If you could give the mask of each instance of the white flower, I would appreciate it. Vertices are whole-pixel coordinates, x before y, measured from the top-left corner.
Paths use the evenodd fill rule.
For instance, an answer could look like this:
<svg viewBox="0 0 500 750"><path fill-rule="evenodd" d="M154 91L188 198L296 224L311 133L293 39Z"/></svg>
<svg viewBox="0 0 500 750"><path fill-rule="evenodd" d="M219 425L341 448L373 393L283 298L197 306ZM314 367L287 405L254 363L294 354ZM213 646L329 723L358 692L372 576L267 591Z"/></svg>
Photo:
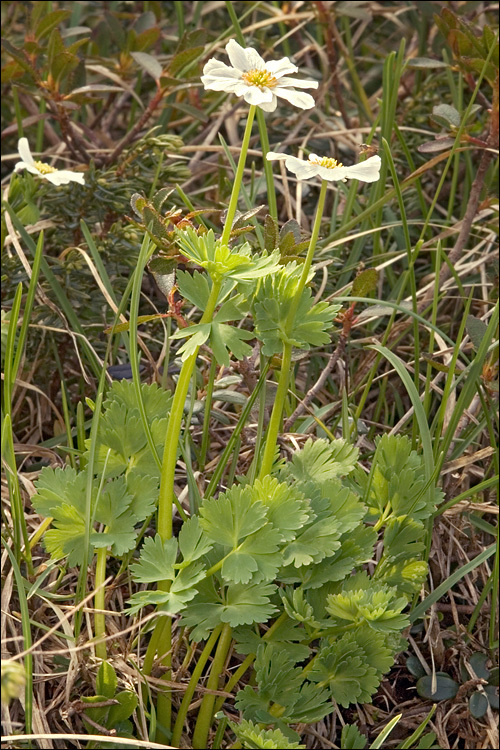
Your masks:
<svg viewBox="0 0 500 750"><path fill-rule="evenodd" d="M27 138L23 137L18 140L18 151L22 161L15 164L14 171L16 172L26 169L31 173L35 174L57 186L74 182L84 185L85 183L83 174L69 170L59 170L40 161L35 161L32 156Z"/></svg>
<svg viewBox="0 0 500 750"><path fill-rule="evenodd" d="M378 180L380 175L381 159L377 154L364 161L349 167L345 167L334 159L329 157L321 157L314 154L309 154L308 160L302 160L284 153L267 152L267 160L285 160L285 165L287 169L297 176L299 180L307 179L318 176L327 181L344 181L348 178L368 182L374 182Z"/></svg>
<svg viewBox="0 0 500 750"><path fill-rule="evenodd" d="M227 51L232 67L213 58L208 61L204 67L201 79L206 89L233 93L244 98L248 104L259 106L263 111L272 112L277 108L277 96L302 109L311 109L315 103L312 95L298 91L293 88L318 88L318 82L289 78L288 74L297 72L298 68L286 57L281 59L267 62L252 48L242 48L236 41L232 40L225 46Z"/></svg>

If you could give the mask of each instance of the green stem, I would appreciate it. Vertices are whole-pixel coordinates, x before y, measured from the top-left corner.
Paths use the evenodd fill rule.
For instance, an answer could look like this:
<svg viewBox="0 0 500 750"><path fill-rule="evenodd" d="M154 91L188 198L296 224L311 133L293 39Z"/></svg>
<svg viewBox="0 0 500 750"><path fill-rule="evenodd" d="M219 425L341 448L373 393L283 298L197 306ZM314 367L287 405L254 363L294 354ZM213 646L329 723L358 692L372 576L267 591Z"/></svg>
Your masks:
<svg viewBox="0 0 500 750"><path fill-rule="evenodd" d="M168 422L161 472L158 507L158 532L163 541L172 537L172 502L174 498L174 484L179 440L184 408L199 348L183 362L175 391ZM256 107L252 105L249 109L241 150L221 240L226 246L229 242L232 227L236 213L238 200ZM170 728L171 708L170 690L166 691L158 695L157 713L158 721L167 732ZM212 321L223 279L212 278L212 287L207 305L200 322L204 324ZM171 680L171 619L166 624L162 617L155 628L162 627L162 633L165 637L167 655L161 662L166 668L164 679ZM168 590L169 582L163 581L157 586L161 590ZM161 731L162 739L166 739L165 732ZM155 642L159 644L159 638L155 638ZM207 707L204 714L208 711Z"/></svg>
<svg viewBox="0 0 500 750"><path fill-rule="evenodd" d="M222 624L215 628L206 643L197 661L195 669L194 669L180 707L177 716L172 735L171 744L175 747L179 746L181 738L182 731L191 700L197 686L203 670L222 629Z"/></svg>
<svg viewBox="0 0 500 750"><path fill-rule="evenodd" d="M224 691L230 693L234 687L245 673L252 665L255 660L256 655L251 652L241 664L224 687ZM219 696L216 701L214 711L215 715L221 708L226 699L224 696Z"/></svg>
<svg viewBox="0 0 500 750"><path fill-rule="evenodd" d="M266 159L267 154L270 150L265 118L262 109L257 108L257 117L263 160L263 165L266 181L268 202L269 214L277 221L277 205L273 174L272 163Z"/></svg>
<svg viewBox="0 0 500 750"><path fill-rule="evenodd" d="M167 624L170 618L166 617L162 617L155 627L149 642L143 664L143 673L146 675L150 675L152 670L154 659L159 649L159 645L162 641L163 629Z"/></svg>
<svg viewBox="0 0 500 750"><path fill-rule="evenodd" d="M243 675L253 663L256 657L256 654L250 653L234 673L224 687L224 692L231 693L233 689ZM269 640L274 633L288 617L287 612L283 612L274 622L265 633L262 638L263 641ZM215 714L220 710L225 700L224 695L216 699L214 714Z"/></svg>
<svg viewBox="0 0 500 750"><path fill-rule="evenodd" d="M261 480L271 472L283 410L287 392L291 365L292 345L288 341L284 341L281 368L274 405L267 431L264 453L259 475ZM312 233L306 258L302 268L302 273L297 288L293 297L285 324L285 334L287 339L293 329L296 314L309 274L319 234L328 184L324 179L321 186Z"/></svg>
<svg viewBox="0 0 500 750"><path fill-rule="evenodd" d="M289 335L293 327L295 320L295 316L299 305L303 290L306 285L313 259L319 234L328 184L326 180L322 180L321 188L316 211L312 233L305 261L302 267L302 274L296 291L289 310L285 327L286 334Z"/></svg>
<svg viewBox="0 0 500 750"><path fill-rule="evenodd" d="M158 636L155 640L156 646L156 652L159 656L163 655L161 659L161 664L165 669L162 679L169 681L172 679L171 671L172 663L172 620L170 616L166 616L159 619L151 640L156 636L156 629L160 631ZM172 712L171 691L167 686L164 690L159 692L157 702L157 728L155 738L156 742L167 744L170 739L171 717ZM171 585L170 581L158 583L158 590L168 591Z"/></svg>
<svg viewBox="0 0 500 750"><path fill-rule="evenodd" d="M223 672L224 666L232 640L232 633L231 628L228 624L224 624L219 640L216 652L211 666L210 675L207 682L207 690L216 691L219 686L219 679ZM203 748L207 747L208 736L213 717L213 709L216 696L207 692L204 697L199 711L192 742L194 748Z"/></svg>
<svg viewBox="0 0 500 750"><path fill-rule="evenodd" d="M204 470L209 441L209 436L210 416L216 371L216 361L214 356L212 355L206 393L203 430L199 464L199 471L203 472Z"/></svg>
<svg viewBox="0 0 500 750"><path fill-rule="evenodd" d="M238 200L250 139L252 126L255 114L256 106L251 104L248 112L247 121L243 138L240 155L236 172L234 179L233 187L222 236L221 240L223 245L227 245L230 239L231 230L236 212Z"/></svg>
<svg viewBox="0 0 500 750"><path fill-rule="evenodd" d="M174 497L174 485L178 446L184 407L199 348L194 353L184 361L176 388L168 422L162 465L159 495L158 518L158 531L163 541L172 537L172 501ZM171 707L170 690L166 691L158 695L157 711L158 721L165 731L159 730L157 741L168 739L166 732L170 730L171 714ZM171 654L172 626L171 619L168 617L159 619L155 629L161 628L164 639L162 639L162 650L168 652L161 662L166 669L164 680L171 680ZM221 285L221 281L213 283L207 306L201 319L202 324L211 321L217 302ZM163 581L158 584L159 590L168 590L170 581ZM154 640L159 644L159 637Z"/></svg>
<svg viewBox="0 0 500 750"><path fill-rule="evenodd" d="M288 389L292 356L292 345L284 342L281 366L274 405L267 430L264 452L259 474L259 479L261 480L270 474L274 460L275 450L281 422L284 404Z"/></svg>
<svg viewBox="0 0 500 750"><path fill-rule="evenodd" d="M98 640L106 636L105 613L104 615L105 603L105 590L104 583L106 575L106 570L107 548L98 548L96 554L96 564L95 581L96 593L94 599L94 604L96 611L94 618L94 624L95 636ZM101 659L106 660L107 654L106 642L97 642L95 648L96 656Z"/></svg>
<svg viewBox="0 0 500 750"><path fill-rule="evenodd" d="M174 482L177 457L178 443L184 409L189 387L199 348L184 361L176 387L168 423L162 464L159 495L158 522L158 531L163 541L172 537L172 503L174 492ZM200 322L204 324L211 321L217 302L221 286L221 281L212 283L212 288L207 305Z"/></svg>
<svg viewBox="0 0 500 750"><path fill-rule="evenodd" d="M203 496L207 499L213 495L221 478L230 455L233 450L237 440L248 419L254 404L261 390L265 385L267 375L270 365L269 360L262 368L260 377L253 391L249 397L246 404L243 409L237 424L232 433L209 483Z"/></svg>

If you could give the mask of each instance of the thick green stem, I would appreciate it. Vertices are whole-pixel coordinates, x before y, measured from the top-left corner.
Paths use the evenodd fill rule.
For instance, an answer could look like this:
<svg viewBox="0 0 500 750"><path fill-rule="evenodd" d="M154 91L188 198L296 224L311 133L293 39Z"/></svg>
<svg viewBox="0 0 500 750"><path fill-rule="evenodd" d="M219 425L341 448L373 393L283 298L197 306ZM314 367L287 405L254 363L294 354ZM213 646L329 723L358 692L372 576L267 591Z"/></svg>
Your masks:
<svg viewBox="0 0 500 750"><path fill-rule="evenodd" d="M284 341L281 368L274 405L267 431L263 459L259 474L261 480L270 473L272 466L288 387L291 364L292 346L288 341ZM306 285L312 263L320 229L327 189L327 182L323 179L318 201L312 233L305 261L302 268L302 273L290 307L285 325L285 336L289 336L293 329L296 313L301 299L302 293Z"/></svg>
<svg viewBox="0 0 500 750"><path fill-rule="evenodd" d="M227 693L231 693L233 689L243 675L253 663L257 655L250 653L234 673L224 687L224 691ZM273 634L288 617L287 612L283 612L274 622L265 633L262 638L263 641L269 640ZM220 696L215 703L214 714L216 714L221 708L225 700L224 696Z"/></svg>
<svg viewBox="0 0 500 750"><path fill-rule="evenodd" d="M158 532L163 540L170 538L172 534L172 501L174 493L174 482L178 448L178 444L184 408L193 371L199 348L184 361L176 387L168 423L162 465L159 496L158 521ZM201 319L201 324L211 322L221 287L221 282L214 282L206 308Z"/></svg>
<svg viewBox="0 0 500 750"><path fill-rule="evenodd" d="M219 679L222 674L226 660L232 641L232 634L231 627L226 623L222 630L217 648L212 664L209 677L207 683L207 689L213 691L217 690L219 686ZM206 748L209 733L213 718L213 709L216 695L207 693L204 697L199 711L192 742L194 748Z"/></svg>
<svg viewBox="0 0 500 750"><path fill-rule="evenodd" d="M259 475L260 480L269 475L271 471L274 459L276 445L280 427L284 405L288 389L292 356L292 345L284 342L281 366L275 400L267 431L263 457Z"/></svg>
<svg viewBox="0 0 500 750"><path fill-rule="evenodd" d="M159 619L152 637L156 636L156 629L160 629L159 637L156 640L158 654L163 656L161 663L165 670L162 679L169 681L172 677L171 673L172 659L172 620L168 615ZM170 738L171 718L172 713L171 692L169 688L165 686L165 690L159 692L157 702L157 715L158 727L156 733L156 742L163 743L168 743ZM159 583L158 588L160 590L168 591L172 583L163 581Z"/></svg>
<svg viewBox="0 0 500 750"><path fill-rule="evenodd" d="M104 583L106 575L106 567L107 551L106 547L97 549L96 558L96 564L95 583L96 591L94 599L94 605L96 610L101 610L96 612L94 616L94 627L96 639L104 638L106 634L105 616L104 612L105 606L105 588ZM106 641L96 643L95 649L96 656L106 661L107 655Z"/></svg>
<svg viewBox="0 0 500 750"><path fill-rule="evenodd" d="M249 109L248 114L247 121L243 138L237 169L234 179L233 187L224 227L223 233L221 238L222 244L227 245L229 241L232 227L237 207L238 199L245 166L246 158L250 140L252 126L255 114L256 106L252 105Z"/></svg>
<svg viewBox="0 0 500 750"><path fill-rule="evenodd" d="M197 661L195 669L194 669L180 707L177 716L173 731L171 743L174 747L179 746L185 719L188 711L191 700L197 686L203 670L222 629L222 625L218 625L213 631L206 643Z"/></svg>
<svg viewBox="0 0 500 750"><path fill-rule="evenodd" d="M163 541L172 537L172 501L174 497L174 484L177 459L179 437L185 404L191 379L199 348L184 361L176 388L169 418L165 442L160 483L158 514L158 531ZM171 618L159 619L155 629L161 628L161 638L154 639L166 655L162 660L162 664L166 669L164 680L171 680L171 653L172 631ZM157 710L158 722L166 731L159 731L159 741L167 740L166 732L170 730L171 714L171 706L170 691L166 690L158 696ZM221 285L221 281L212 283L212 288L206 308L201 319L201 324L211 322L217 302ZM158 584L159 590L168 590L170 586L170 581L163 581Z"/></svg>
<svg viewBox="0 0 500 750"><path fill-rule="evenodd" d="M143 673L146 675L150 675L151 673L155 657L160 650L159 646L162 641L163 631L163 626L165 628L170 618L165 617L161 617L161 627L159 620L154 629L149 642L143 664Z"/></svg>
<svg viewBox="0 0 500 750"><path fill-rule="evenodd" d="M209 376L206 391L206 395L202 441L200 452L199 465L199 471L203 473L205 466L206 456L208 448L210 433L209 435L210 415L212 403L212 396L214 388L217 362L212 354Z"/></svg>
<svg viewBox="0 0 500 750"><path fill-rule="evenodd" d="M172 537L172 502L174 498L174 485L179 439L185 403L199 348L184 361L176 387L168 422L161 472L158 511L158 531L163 541ZM256 107L252 105L249 110L238 163L221 241L225 246L229 243L232 227L236 213L238 200ZM159 647L161 639L162 650L168 653L161 663L167 668L163 679L171 680L171 642L172 634L170 617L167 622L162 618L157 624L156 628L162 628L162 638L154 638ZM171 703L169 690L158 695L157 715L159 724L167 731L170 729L171 715ZM200 322L204 324L212 321L223 279L212 279L212 287L208 302ZM157 586L161 590L168 590L171 582L163 581ZM167 739L161 731L162 739Z"/></svg>

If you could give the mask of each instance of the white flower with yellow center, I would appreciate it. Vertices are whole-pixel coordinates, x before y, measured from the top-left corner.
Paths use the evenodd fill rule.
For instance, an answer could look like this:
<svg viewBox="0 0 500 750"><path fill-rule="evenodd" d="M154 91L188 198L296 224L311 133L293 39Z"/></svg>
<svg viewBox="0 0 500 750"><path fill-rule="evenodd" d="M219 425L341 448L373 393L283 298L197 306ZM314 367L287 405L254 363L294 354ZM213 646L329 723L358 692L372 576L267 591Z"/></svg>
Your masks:
<svg viewBox="0 0 500 750"><path fill-rule="evenodd" d="M69 170L59 170L40 161L35 161L31 153L27 138L23 137L18 140L18 151L22 161L15 164L14 171L17 172L25 169L31 173L35 174L57 186L74 182L84 185L85 183L83 174Z"/></svg>
<svg viewBox="0 0 500 750"><path fill-rule="evenodd" d="M303 160L283 153L267 152L267 160L284 160L286 168L301 180L307 179L318 176L327 181L344 181L348 179L356 179L365 182L375 182L380 178L381 157L375 155L360 163L347 167L330 157L321 157L315 154L309 154L308 160Z"/></svg>
<svg viewBox="0 0 500 750"><path fill-rule="evenodd" d="M277 98L283 98L293 105L303 109L311 109L315 103L312 95L294 89L317 88L319 83L309 80L301 80L288 77L289 73L295 73L299 70L287 57L277 60L266 62L253 48L244 48L232 39L226 46L227 51L232 67L213 58L208 61L204 67L201 79L205 88L217 91L224 91L242 96L248 104L255 105L268 112L274 111L277 106Z"/></svg>

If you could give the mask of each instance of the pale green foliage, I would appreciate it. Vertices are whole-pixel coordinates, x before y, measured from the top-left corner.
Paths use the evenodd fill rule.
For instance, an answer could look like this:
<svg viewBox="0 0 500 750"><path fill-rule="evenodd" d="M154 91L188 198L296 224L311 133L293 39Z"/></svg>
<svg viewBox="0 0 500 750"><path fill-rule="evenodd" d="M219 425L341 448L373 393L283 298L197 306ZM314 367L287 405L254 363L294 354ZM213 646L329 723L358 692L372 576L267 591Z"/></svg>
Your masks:
<svg viewBox="0 0 500 750"><path fill-rule="evenodd" d="M230 363L229 352L233 354L236 359L241 359L251 353L251 347L245 342L255 337L252 333L247 330L228 325L228 321L240 320L244 313L241 307L242 303L241 294L223 303L210 323L198 324L184 328L179 328L171 337L177 339L184 338L188 339L179 350L182 360L186 359L197 351L199 347L209 339L214 356L217 362L228 367Z"/></svg>
<svg viewBox="0 0 500 750"><path fill-rule="evenodd" d="M190 635L194 641L205 640L214 628L221 623L227 623L233 627L265 622L277 611L270 598L276 591L276 586L272 584L253 583L247 584L230 584L217 590L209 581L197 586L199 592L194 602L188 605L181 621L183 625L191 628ZM220 583L216 580L219 589Z"/></svg>
<svg viewBox="0 0 500 750"><path fill-rule="evenodd" d="M289 541L295 537L296 531L306 523L310 515L308 502L302 493L284 483L280 483L276 478L268 476L261 481L257 479L251 487L252 497L261 501L267 507L266 516L269 522L280 531L283 541Z"/></svg>
<svg viewBox="0 0 500 750"><path fill-rule="evenodd" d="M346 590L342 593L328 596L326 608L328 612L332 617L358 624L366 623L375 630L385 631L400 631L409 625L409 619L400 613L408 605L405 597L396 597L395 589L371 581L369 589Z"/></svg>
<svg viewBox="0 0 500 750"><path fill-rule="evenodd" d="M35 484L37 492L32 499L33 506L40 515L53 518L52 528L45 534L44 543L53 560L67 558L70 566L82 564L85 554L85 536L87 524L90 524L89 541L89 553L94 549L105 547L118 557L133 549L136 543L136 526L155 511L158 491L158 469L149 449L138 406L133 382L117 381L112 384L104 403L97 439L97 457L95 471L88 490L89 479L87 468L77 473L73 468L44 468ZM171 401L170 394L155 385L142 385L141 393L150 428L160 449Z"/></svg>
<svg viewBox="0 0 500 750"><path fill-rule="evenodd" d="M222 577L227 581L238 583L246 583L250 581L269 580L274 578L281 561L278 551L282 536L267 519L265 506L261 501L254 499L250 488L234 487L219 498L206 501L200 509L201 525L210 540L222 546L224 557L221 570Z"/></svg>
<svg viewBox="0 0 500 750"><path fill-rule="evenodd" d="M198 234L193 228L177 230L177 242L184 256L190 261L206 269L212 279L217 280L224 278L229 278L239 281L247 281L258 278L277 271L279 267L279 252L274 252L269 255L252 256L250 245L245 243L233 249L216 239L212 229L204 234Z"/></svg>
<svg viewBox="0 0 500 750"><path fill-rule="evenodd" d="M324 301L314 304L311 290L307 287L303 290L291 330L287 331L287 323L292 301L296 293L301 272L301 267L292 262L281 268L279 272L263 279L255 299L255 321L257 338L263 343L262 351L268 357L282 352L283 343L291 343L295 348L304 349L325 344L330 341L329 331L333 320L340 309L340 305L330 305Z"/></svg>
<svg viewBox="0 0 500 750"><path fill-rule="evenodd" d="M276 627L274 627L271 633L268 631L265 642L269 645L274 646L279 650L286 649L291 656L299 663L308 657L311 651L310 647L303 643L299 643L304 640L304 630L298 622L288 618L280 621ZM255 653L263 641L260 635L256 633L255 628L247 626L236 628L233 634L236 641L236 650L238 653L245 654Z"/></svg>
<svg viewBox="0 0 500 750"><path fill-rule="evenodd" d="M106 483L99 492L99 480L93 479L89 518L93 522L90 533L90 548L110 547L113 554L120 556L135 546L135 525L153 512L157 493L157 482L153 477L141 476L139 482L137 473L133 472L126 477L117 477ZM74 469L54 469L45 467L36 483L37 493L31 499L36 511L44 516L53 518L53 527L45 534L45 545L53 560L68 557L69 566L80 565L84 558L85 544L87 486L87 470L76 473ZM97 531L95 525L104 524L104 531Z"/></svg>
<svg viewBox="0 0 500 750"><path fill-rule="evenodd" d="M199 560L211 550L211 545L208 539L204 536L200 527L198 517L194 517L184 523L177 539L173 538L162 541L159 535L145 540L139 562L131 565L131 571L136 581L143 583L166 581L170 582L168 591L161 590L136 592L131 598L128 613L133 614L147 604L157 605L160 610L175 614L184 609L187 602L192 600L197 592L195 585L205 578L205 565ZM183 560L177 560L180 551Z"/></svg>
<svg viewBox="0 0 500 750"><path fill-rule="evenodd" d="M354 478L360 486L371 517L375 520L382 515L384 520L384 551L377 569L378 577L407 594L417 591L427 572L427 563L419 559L424 550L426 533L425 522L433 512L443 493L436 488L433 501L428 500L434 495L426 491L426 481L421 457L411 449L411 441L405 436L384 436L376 440L377 446L373 461L372 470L369 475L357 468Z"/></svg>
<svg viewBox="0 0 500 750"><path fill-rule="evenodd" d="M297 666L295 658L285 649L278 650L273 646L261 644L258 649L255 664L255 671L258 690L254 690L251 686L247 686L236 695L236 707L241 710L246 718L267 724L274 723L289 737L299 737L290 731L287 725L301 722L312 723L320 720L331 711L332 705L327 690L318 688L306 679L303 669ZM272 705L280 707L279 719L269 711Z"/></svg>
<svg viewBox="0 0 500 750"><path fill-rule="evenodd" d="M97 470L101 473L106 465L106 476L114 476L135 469L138 473L153 476L159 476L159 470L149 447L137 401L134 384L124 380L113 382L103 406L103 414L100 421L97 439ZM155 384L148 385L142 384L141 393L147 418L158 455L162 453L164 436L172 399L169 392L160 388Z"/></svg>
<svg viewBox="0 0 500 750"><path fill-rule="evenodd" d="M393 652L386 644L383 634L360 628L345 634L323 645L314 661L313 667L308 676L310 680L330 690L332 698L345 707L356 702L367 702L378 687L381 677L393 664Z"/></svg>
<svg viewBox="0 0 500 750"><path fill-rule="evenodd" d="M208 302L210 293L210 283L207 275L195 270L192 274L186 271L182 271L178 270L176 274L176 280L179 291L182 297L188 300L198 307L200 310L204 310Z"/></svg>
<svg viewBox="0 0 500 750"><path fill-rule="evenodd" d="M404 643L399 635L409 622L404 610L425 575L424 547L425 521L433 510L424 491L422 461L403 437L380 440L370 476L357 470L357 449L342 440L309 440L275 476L236 486L201 504L199 514L184 522L178 536L163 541L159 536L145 538L139 559L130 566L135 582L154 587L134 593L129 602L129 615L149 605L172 615L181 614L180 625L187 628L192 641L203 641L222 623L233 628L238 652L256 654L256 687L247 686L236 698L245 720L269 725L269 737L248 728L247 742L275 743L282 740L277 731L293 743L299 739L290 724L318 721L332 710L332 698L343 706L369 700ZM89 553L104 545L119 557L136 545L136 525L153 511L158 491L157 468L150 454L132 383L114 383L104 404L98 435L99 462L89 485L87 470L43 469L32 504L40 514L54 519L52 528L45 534L45 543L53 558L67 558L70 566L83 561L86 523L91 522ZM151 432L160 451L171 397L156 386L142 386L141 391ZM374 558L377 541L382 541L381 557L369 577L363 565ZM257 628L283 612L279 626L263 633ZM223 316L235 313L238 300L229 301L220 307ZM313 657L310 668L304 672L302 662ZM154 584L160 580L169 584L156 591Z"/></svg>
<svg viewBox="0 0 500 750"><path fill-rule="evenodd" d="M342 750L362 750L366 747L367 741L366 737L360 733L356 725L347 724L342 728L341 739L341 746Z"/></svg>
<svg viewBox="0 0 500 750"><path fill-rule="evenodd" d="M356 447L341 439L329 442L322 439L314 441L309 438L301 450L293 455L292 460L283 471L286 476L290 475L299 481L306 481L323 482L338 476L345 476L352 472L356 464L359 452Z"/></svg>
<svg viewBox="0 0 500 750"><path fill-rule="evenodd" d="M426 519L434 509L434 503L429 508L428 495L425 491L425 478L420 457L411 448L411 441L405 436L393 436L385 435L376 440L377 446L373 462L373 469L370 476L358 470L356 474L356 479L364 491L364 499L374 516L389 507L392 516L397 517L409 515L416 521Z"/></svg>
<svg viewBox="0 0 500 750"><path fill-rule="evenodd" d="M132 567L134 575L139 582L171 581L170 591L141 592L132 596L131 611L137 611L142 604L154 604L170 612L181 612L181 625L190 628L190 637L196 641L208 638L212 630L223 622L236 629L237 649L242 653L259 653L258 692L248 686L237 698L246 718L273 724L288 733L290 723L315 720L329 710L326 699L318 702L314 682L320 682L326 691L344 705L369 699L392 662L394 654L402 647L400 633L410 622L404 613L411 593L425 574L425 563L418 558L422 550L422 523L404 516L404 527L398 518L390 518L381 536L385 544L381 560L371 578L363 570L363 564L373 557L378 532L364 522L367 510L361 499L362 490L352 477L358 452L343 440L307 442L279 475L232 488L201 504L199 516L185 523L179 537L179 550L176 541L147 540L139 562ZM395 442L398 471L421 472L422 459ZM266 641L254 628L278 613L280 601L289 618ZM306 681L296 663L306 658L318 637L324 640ZM273 676L286 672L290 695L273 696ZM269 708L277 701L284 708L278 721ZM288 586L278 591L276 581ZM406 559L409 548L414 557Z"/></svg>
<svg viewBox="0 0 500 750"><path fill-rule="evenodd" d="M305 599L305 592L303 588L286 587L281 596L284 608L290 618L307 625L313 629L321 627L321 623L315 619L313 608L309 602Z"/></svg>
<svg viewBox="0 0 500 750"><path fill-rule="evenodd" d="M250 750L259 749L294 750L299 750L307 746L289 740L279 729L271 730L262 729L251 721L243 720L238 724L230 722L230 725L242 747Z"/></svg>

